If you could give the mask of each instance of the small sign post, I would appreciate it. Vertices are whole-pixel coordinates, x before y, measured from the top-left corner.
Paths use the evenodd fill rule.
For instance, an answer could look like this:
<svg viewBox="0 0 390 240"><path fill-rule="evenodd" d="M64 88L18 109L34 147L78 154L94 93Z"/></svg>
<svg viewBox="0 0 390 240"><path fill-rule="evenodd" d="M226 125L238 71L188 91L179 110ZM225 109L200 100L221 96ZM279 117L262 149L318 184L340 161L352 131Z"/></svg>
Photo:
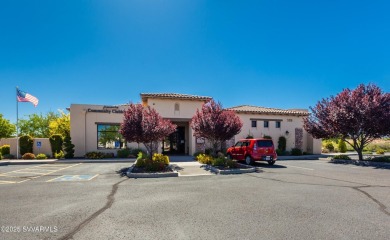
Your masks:
<svg viewBox="0 0 390 240"><path fill-rule="evenodd" d="M36 144L36 145L38 149L38 153L40 153L40 149L42 145L42 142L41 141L37 141Z"/></svg>

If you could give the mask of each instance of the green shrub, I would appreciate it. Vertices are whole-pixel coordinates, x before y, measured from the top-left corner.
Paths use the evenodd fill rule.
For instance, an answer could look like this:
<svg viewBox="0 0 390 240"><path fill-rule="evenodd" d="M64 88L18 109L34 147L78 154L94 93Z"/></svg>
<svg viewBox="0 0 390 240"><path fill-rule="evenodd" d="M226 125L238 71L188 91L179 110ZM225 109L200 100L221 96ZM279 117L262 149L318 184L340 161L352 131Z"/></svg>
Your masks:
<svg viewBox="0 0 390 240"><path fill-rule="evenodd" d="M165 155L159 153L155 153L154 155L153 153L152 160L154 162L160 162L166 165L169 165L169 157Z"/></svg>
<svg viewBox="0 0 390 240"><path fill-rule="evenodd" d="M286 151L286 143L287 141L285 137L284 136L280 136L278 140L278 148L276 148L282 152Z"/></svg>
<svg viewBox="0 0 390 240"><path fill-rule="evenodd" d="M1 154L4 155L10 154L10 145L3 145L1 148Z"/></svg>
<svg viewBox="0 0 390 240"><path fill-rule="evenodd" d="M113 153L104 153L104 158L115 158L115 154Z"/></svg>
<svg viewBox="0 0 390 240"><path fill-rule="evenodd" d="M339 152L343 153L347 152L347 147L345 141L344 142L341 138L338 143L338 148Z"/></svg>
<svg viewBox="0 0 390 240"><path fill-rule="evenodd" d="M377 147L376 154L381 154L382 156L385 152L385 150L378 148Z"/></svg>
<svg viewBox="0 0 390 240"><path fill-rule="evenodd" d="M117 152L117 157L120 158L129 158L130 156L131 154L132 156L131 149L127 148L123 148L125 149L119 149ZM136 156L135 154L134 156Z"/></svg>
<svg viewBox="0 0 390 240"><path fill-rule="evenodd" d="M302 155L302 150L297 148L293 148L291 151L291 155L295 156L299 156Z"/></svg>
<svg viewBox="0 0 390 240"><path fill-rule="evenodd" d="M0 160L4 159L3 158L0 150Z"/></svg>
<svg viewBox="0 0 390 240"><path fill-rule="evenodd" d="M55 156L55 154L60 152L61 151L62 151L63 140L62 135L58 134L53 134L55 135L50 136L49 140L51 145L52 155Z"/></svg>
<svg viewBox="0 0 390 240"><path fill-rule="evenodd" d="M211 160L211 165L214 166L225 166L226 164L226 160L225 158L217 157L219 158L215 158Z"/></svg>
<svg viewBox="0 0 390 240"><path fill-rule="evenodd" d="M210 155L206 154L199 154L196 159L197 159L197 161L203 164L211 164L211 163L213 159L214 158Z"/></svg>
<svg viewBox="0 0 390 240"><path fill-rule="evenodd" d="M56 159L63 159L64 157L64 153L61 149L60 151L55 153L54 156Z"/></svg>
<svg viewBox="0 0 390 240"><path fill-rule="evenodd" d="M232 160L226 160L226 166L229 168L237 168L237 165L236 161Z"/></svg>
<svg viewBox="0 0 390 240"><path fill-rule="evenodd" d="M378 157L375 157L371 159L371 161L376 162L386 162L390 163L390 156L382 156Z"/></svg>
<svg viewBox="0 0 390 240"><path fill-rule="evenodd" d="M3 159L15 159L15 156L11 154L5 154L7 155L3 155Z"/></svg>
<svg viewBox="0 0 390 240"><path fill-rule="evenodd" d="M333 152L335 150L334 146L332 142L327 142L325 145L325 147L328 151Z"/></svg>
<svg viewBox="0 0 390 240"><path fill-rule="evenodd" d="M31 136L25 135L26 136L21 136L19 139L19 143L20 151L21 155L24 155L26 153L32 153L33 151L33 138Z"/></svg>
<svg viewBox="0 0 390 240"><path fill-rule="evenodd" d="M333 156L333 159L350 160L352 159L347 155L335 155L337 156Z"/></svg>
<svg viewBox="0 0 390 240"><path fill-rule="evenodd" d="M63 156L67 159L70 159L74 157L74 148L75 146L76 145L72 144L71 138L70 136L66 136L64 139L63 146L63 148L65 152L65 156Z"/></svg>
<svg viewBox="0 0 390 240"><path fill-rule="evenodd" d="M197 151L199 152L195 152L193 155L195 158L196 159L200 154L204 154L203 153L202 151Z"/></svg>
<svg viewBox="0 0 390 240"><path fill-rule="evenodd" d="M101 152L89 152L85 154L85 158L90 159L101 159L105 158L105 154Z"/></svg>
<svg viewBox="0 0 390 240"><path fill-rule="evenodd" d="M289 152L287 151L283 151L279 149L277 149L275 150L278 156L284 156L289 155Z"/></svg>
<svg viewBox="0 0 390 240"><path fill-rule="evenodd" d="M148 156L145 152L139 151L141 152L138 152L137 156L137 160L142 159L147 159L148 157Z"/></svg>
<svg viewBox="0 0 390 240"><path fill-rule="evenodd" d="M24 155L23 153L22 159L28 160L35 159L35 155L32 153L25 153Z"/></svg>
<svg viewBox="0 0 390 240"><path fill-rule="evenodd" d="M272 137L268 135L264 135L263 138L266 139L271 139L272 141Z"/></svg>
<svg viewBox="0 0 390 240"><path fill-rule="evenodd" d="M166 165L162 162L154 161L150 159L146 159L145 162L145 170L148 171L153 171L151 172L157 171L161 171L165 169Z"/></svg>
<svg viewBox="0 0 390 240"><path fill-rule="evenodd" d="M47 158L46 154L41 153L37 155L36 158L37 159L41 160L46 159L47 159Z"/></svg>
<svg viewBox="0 0 390 240"><path fill-rule="evenodd" d="M145 159L137 159L136 162L135 166L138 167L145 167L146 164Z"/></svg>

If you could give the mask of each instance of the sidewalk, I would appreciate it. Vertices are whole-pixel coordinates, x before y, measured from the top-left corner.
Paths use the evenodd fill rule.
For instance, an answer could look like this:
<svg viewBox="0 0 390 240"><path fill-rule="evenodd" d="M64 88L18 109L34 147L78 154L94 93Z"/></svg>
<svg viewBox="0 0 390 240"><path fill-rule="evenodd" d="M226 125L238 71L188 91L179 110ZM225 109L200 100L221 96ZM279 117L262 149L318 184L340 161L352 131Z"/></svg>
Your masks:
<svg viewBox="0 0 390 240"><path fill-rule="evenodd" d="M21 160L23 159L17 160L0 160L0 166L9 165L19 165L40 164L65 164L70 163L68 164L79 163L126 163L126 162L130 163L134 163L136 159L134 158L118 158L96 159L80 159L74 158L76 159L56 159L34 160Z"/></svg>

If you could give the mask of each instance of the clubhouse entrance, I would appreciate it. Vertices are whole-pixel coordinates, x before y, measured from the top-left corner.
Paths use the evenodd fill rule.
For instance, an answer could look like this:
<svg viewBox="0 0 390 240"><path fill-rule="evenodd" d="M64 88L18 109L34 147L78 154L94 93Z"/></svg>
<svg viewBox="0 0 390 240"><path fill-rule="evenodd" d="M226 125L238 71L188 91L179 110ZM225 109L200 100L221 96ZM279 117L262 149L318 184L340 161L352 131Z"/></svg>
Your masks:
<svg viewBox="0 0 390 240"><path fill-rule="evenodd" d="M163 154L172 155L187 155L188 153L188 139L187 141L188 135L188 131L186 131L188 126L188 122L187 124L182 124L174 123L178 125L176 131L171 134L163 140L162 149Z"/></svg>

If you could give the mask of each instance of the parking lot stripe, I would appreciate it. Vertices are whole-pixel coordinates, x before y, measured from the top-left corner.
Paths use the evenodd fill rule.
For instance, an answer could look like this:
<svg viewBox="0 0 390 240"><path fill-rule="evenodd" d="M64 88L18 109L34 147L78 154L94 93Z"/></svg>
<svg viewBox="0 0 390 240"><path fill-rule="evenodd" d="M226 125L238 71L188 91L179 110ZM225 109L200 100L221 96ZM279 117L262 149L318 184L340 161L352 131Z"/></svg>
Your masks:
<svg viewBox="0 0 390 240"><path fill-rule="evenodd" d="M16 170L0 174L1 177L10 177L18 178L22 177L17 175L19 174L35 174L35 176L32 176L25 180L24 180L17 182L13 182L16 183L22 183L28 181L54 173L62 170L77 166L78 165L83 164L81 163L77 163L79 164L74 164L70 165L66 164L62 164L50 170L39 169L38 167L43 166L45 165L40 165L38 166L21 169ZM36 170L40 170L47 171L43 173L41 172L33 172Z"/></svg>
<svg viewBox="0 0 390 240"><path fill-rule="evenodd" d="M11 181L5 181L1 180L0 183L1 184L10 184L15 183L17 182Z"/></svg>

